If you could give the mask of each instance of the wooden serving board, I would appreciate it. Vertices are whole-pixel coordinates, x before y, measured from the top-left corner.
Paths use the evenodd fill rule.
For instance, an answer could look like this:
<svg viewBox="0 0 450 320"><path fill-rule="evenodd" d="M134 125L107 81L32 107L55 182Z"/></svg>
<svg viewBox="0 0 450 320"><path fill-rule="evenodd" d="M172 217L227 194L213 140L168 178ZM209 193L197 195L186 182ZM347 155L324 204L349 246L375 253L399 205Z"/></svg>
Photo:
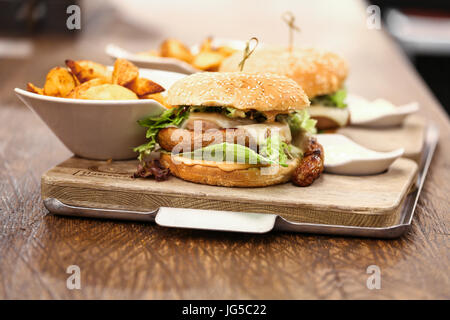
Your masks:
<svg viewBox="0 0 450 320"><path fill-rule="evenodd" d="M412 159L418 163L420 159L424 145L427 126L425 119L422 118L417 115L411 115L405 119L401 126L382 128L374 128L351 126L339 129L337 133L343 134L359 144L373 150L383 152L387 152L395 150L395 149L404 148L404 157Z"/></svg>
<svg viewBox="0 0 450 320"><path fill-rule="evenodd" d="M418 167L414 161L405 158L397 159L385 173L377 175L360 177L325 174L310 187L302 188L294 186L290 183L262 188L231 188L202 185L188 182L173 177L163 182L157 182L151 179L135 179L130 178L137 165L137 161L120 161L114 162L94 161L73 157L50 170L42 176L42 199L55 198L68 205L96 208L119 209L139 211L150 211L162 207L172 207L277 214L291 222L300 222L350 226L385 227L398 223L402 204L413 183Z"/></svg>

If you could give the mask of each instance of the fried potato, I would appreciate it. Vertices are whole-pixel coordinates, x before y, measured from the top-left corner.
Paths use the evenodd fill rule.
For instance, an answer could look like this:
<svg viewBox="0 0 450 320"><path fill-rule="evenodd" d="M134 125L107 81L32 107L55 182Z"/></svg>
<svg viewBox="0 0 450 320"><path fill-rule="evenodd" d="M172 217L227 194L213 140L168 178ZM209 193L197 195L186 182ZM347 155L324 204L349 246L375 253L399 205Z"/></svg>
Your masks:
<svg viewBox="0 0 450 320"><path fill-rule="evenodd" d="M118 58L115 62L113 71L112 76L112 83L120 85L125 86L129 84L133 81L138 78L139 73L139 69L135 65L128 61L124 59Z"/></svg>
<svg viewBox="0 0 450 320"><path fill-rule="evenodd" d="M156 93L154 94L149 94L142 96L140 96L140 99L152 99L157 101L163 105L167 108L172 108L172 106L168 104L167 103L164 96L160 93Z"/></svg>
<svg viewBox="0 0 450 320"><path fill-rule="evenodd" d="M173 39L167 39L161 44L160 48L160 52L162 57L170 57L178 59L184 61L188 63L191 63L193 59L193 56L189 49L182 43L180 41Z"/></svg>
<svg viewBox="0 0 450 320"><path fill-rule="evenodd" d="M225 46L221 46L214 50L218 53L219 53L225 57L231 56L231 55L237 51L238 50L231 48L233 47Z"/></svg>
<svg viewBox="0 0 450 320"><path fill-rule="evenodd" d="M68 95L78 84L76 79L73 74L66 69L59 67L55 67L49 71L46 77L46 81L44 85L44 94L46 95L58 97L64 97Z"/></svg>
<svg viewBox="0 0 450 320"><path fill-rule="evenodd" d="M156 83L148 79L144 78L137 78L130 83L126 86L126 87L131 90L139 96L143 96L144 95L157 93L165 91L163 87Z"/></svg>
<svg viewBox="0 0 450 320"><path fill-rule="evenodd" d="M109 82L103 79L94 79L87 81L76 87L65 97L67 98L71 98L76 99L82 97L89 88L102 85L104 84L108 84Z"/></svg>
<svg viewBox="0 0 450 320"><path fill-rule="evenodd" d="M209 37L205 39L200 46L200 52L207 51L214 51L212 45L212 39L213 38Z"/></svg>
<svg viewBox="0 0 450 320"><path fill-rule="evenodd" d="M112 72L104 65L87 60L82 60L74 61L69 59L65 61L67 66L81 83L94 79L102 79L106 81L111 82L111 78Z"/></svg>
<svg viewBox="0 0 450 320"><path fill-rule="evenodd" d="M203 51L196 55L192 63L192 65L198 69L206 71L217 71L218 68L224 59L225 58L222 54L215 52L211 52Z"/></svg>
<svg viewBox="0 0 450 320"><path fill-rule="evenodd" d="M103 85L93 86L89 88L85 91L83 91L78 94L78 98L82 99L97 100L137 100L138 98L136 94L130 90L126 88L116 84L101 84Z"/></svg>
<svg viewBox="0 0 450 320"><path fill-rule="evenodd" d="M28 83L27 85L27 89L30 93L31 92L38 94L44 95L44 89L42 88L40 88L31 83Z"/></svg>

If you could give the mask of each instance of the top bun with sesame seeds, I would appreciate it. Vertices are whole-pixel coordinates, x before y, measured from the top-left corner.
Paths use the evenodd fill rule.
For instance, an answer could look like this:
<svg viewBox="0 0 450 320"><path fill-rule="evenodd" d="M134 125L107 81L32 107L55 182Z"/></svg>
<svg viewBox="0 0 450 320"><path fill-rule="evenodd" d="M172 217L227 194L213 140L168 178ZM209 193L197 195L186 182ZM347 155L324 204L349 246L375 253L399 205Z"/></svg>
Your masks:
<svg viewBox="0 0 450 320"><path fill-rule="evenodd" d="M240 110L255 110L264 112L271 111L282 113L287 113L308 107L310 103L308 98L302 88L294 81L284 76L268 73L262 73L226 72L222 73L214 72L203 72L190 75L174 83L168 91L167 99L167 103L174 106L208 106L231 107Z"/></svg>
<svg viewBox="0 0 450 320"><path fill-rule="evenodd" d="M345 60L334 53L311 48L300 49L295 47L292 52L286 49L276 48L270 49L256 50L246 61L243 70L245 72L269 72L283 75L292 79L299 84L310 99L316 96L333 93L342 88L344 82L348 74L348 66ZM236 52L222 62L219 72L230 72L239 70L239 63L242 59L242 52Z"/></svg>

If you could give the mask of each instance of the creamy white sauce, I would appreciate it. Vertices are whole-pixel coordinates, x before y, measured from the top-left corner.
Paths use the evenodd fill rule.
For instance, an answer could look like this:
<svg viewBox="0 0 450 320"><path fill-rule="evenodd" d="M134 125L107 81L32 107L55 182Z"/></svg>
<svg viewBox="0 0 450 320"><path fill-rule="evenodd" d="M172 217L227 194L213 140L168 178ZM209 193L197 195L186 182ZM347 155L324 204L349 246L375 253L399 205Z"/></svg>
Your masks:
<svg viewBox="0 0 450 320"><path fill-rule="evenodd" d="M324 149L325 161L324 160L326 166L331 165L335 165L354 160L374 160L381 159L386 157L385 153L378 152L367 149L359 145L345 137L338 134L320 134L316 135L318 142L322 145Z"/></svg>
<svg viewBox="0 0 450 320"><path fill-rule="evenodd" d="M395 112L397 107L388 101L383 99L378 99L370 102L362 98L353 98L348 100L348 107L351 113L352 122L361 122L366 121L386 115Z"/></svg>
<svg viewBox="0 0 450 320"><path fill-rule="evenodd" d="M383 158L384 156L377 153L360 147L355 145L343 144L339 144L335 145L327 145L324 149L325 159L325 163L329 165L333 165L345 162L351 160L372 159Z"/></svg>

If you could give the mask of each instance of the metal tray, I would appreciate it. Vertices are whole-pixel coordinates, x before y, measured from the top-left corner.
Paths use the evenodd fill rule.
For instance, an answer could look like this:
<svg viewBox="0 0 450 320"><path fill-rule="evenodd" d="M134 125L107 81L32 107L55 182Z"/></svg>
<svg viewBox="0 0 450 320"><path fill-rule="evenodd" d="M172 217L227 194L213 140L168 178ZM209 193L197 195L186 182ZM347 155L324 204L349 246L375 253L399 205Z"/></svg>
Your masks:
<svg viewBox="0 0 450 320"><path fill-rule="evenodd" d="M320 234L380 238L396 238L403 234L410 228L419 196L423 186L430 163L438 141L439 131L435 125L429 125L426 132L425 143L416 182L412 191L407 195L402 208L400 222L394 226L377 228L373 227L362 227L291 222L275 214L270 214L189 209L161 207L153 211L147 212L92 208L67 205L54 198L44 199L44 205L51 213L70 216L82 217L116 219L146 222L155 222L159 225L168 227L252 233L266 233L273 230Z"/></svg>

